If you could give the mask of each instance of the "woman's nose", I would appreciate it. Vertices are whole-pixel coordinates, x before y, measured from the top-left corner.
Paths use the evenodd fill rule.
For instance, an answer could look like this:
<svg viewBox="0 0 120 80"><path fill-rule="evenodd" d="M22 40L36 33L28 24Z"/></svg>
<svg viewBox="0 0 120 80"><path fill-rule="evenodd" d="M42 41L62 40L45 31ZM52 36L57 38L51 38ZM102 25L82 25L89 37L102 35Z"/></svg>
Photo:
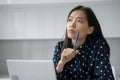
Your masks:
<svg viewBox="0 0 120 80"><path fill-rule="evenodd" d="M75 28L76 24L75 26L75 21L72 21L71 23L71 27Z"/></svg>

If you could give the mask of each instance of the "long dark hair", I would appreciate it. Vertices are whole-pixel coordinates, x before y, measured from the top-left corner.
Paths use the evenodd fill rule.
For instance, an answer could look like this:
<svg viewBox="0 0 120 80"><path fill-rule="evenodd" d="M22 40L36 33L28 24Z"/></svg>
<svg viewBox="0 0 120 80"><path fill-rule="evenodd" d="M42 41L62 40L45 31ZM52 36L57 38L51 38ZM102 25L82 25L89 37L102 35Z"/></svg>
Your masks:
<svg viewBox="0 0 120 80"><path fill-rule="evenodd" d="M79 6L76 7L72 9L68 15L67 22L68 20L68 19L72 12L76 10L80 10L84 12L85 13L87 18L88 24L90 27L94 27L94 32L93 30L92 34L88 34L86 40L87 41L91 43L92 44L96 42L98 38L99 39L101 36L103 38L108 48L109 52L108 56L109 54L110 56L110 49L108 44L103 35L101 30L100 25L94 13L91 8L79 5ZM68 43L72 44L71 43L71 39L69 39L67 35L67 30L66 33L63 45L62 50L68 47Z"/></svg>

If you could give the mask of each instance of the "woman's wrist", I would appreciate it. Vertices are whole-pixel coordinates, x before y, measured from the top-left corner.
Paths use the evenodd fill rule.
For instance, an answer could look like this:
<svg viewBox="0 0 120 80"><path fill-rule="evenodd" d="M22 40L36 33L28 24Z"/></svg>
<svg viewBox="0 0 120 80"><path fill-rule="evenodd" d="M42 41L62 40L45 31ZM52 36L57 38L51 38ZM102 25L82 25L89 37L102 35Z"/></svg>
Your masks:
<svg viewBox="0 0 120 80"><path fill-rule="evenodd" d="M60 60L58 63L57 67L56 68L57 73L58 73L62 72L65 64L64 62Z"/></svg>
<svg viewBox="0 0 120 80"><path fill-rule="evenodd" d="M61 59L58 63L58 64L63 65L65 65L65 61L64 63Z"/></svg>

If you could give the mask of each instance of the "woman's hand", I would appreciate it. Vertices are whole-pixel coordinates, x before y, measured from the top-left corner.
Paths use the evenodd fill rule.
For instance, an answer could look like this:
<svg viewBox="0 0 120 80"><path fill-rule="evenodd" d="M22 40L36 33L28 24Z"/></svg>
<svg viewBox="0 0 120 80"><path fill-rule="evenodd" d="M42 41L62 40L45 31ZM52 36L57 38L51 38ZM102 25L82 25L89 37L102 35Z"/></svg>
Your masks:
<svg viewBox="0 0 120 80"><path fill-rule="evenodd" d="M73 59L71 58L74 58L77 53L78 55L79 50L76 50L69 48L65 49L64 49L61 55L61 59L60 60L65 64L71 60Z"/></svg>
<svg viewBox="0 0 120 80"><path fill-rule="evenodd" d="M66 49L65 48L61 54L61 58L60 61L59 61L57 66L56 69L57 73L59 73L63 71L63 68L65 64L71 60L73 59L71 58L74 58L77 53L78 55L79 50L76 50L69 48Z"/></svg>

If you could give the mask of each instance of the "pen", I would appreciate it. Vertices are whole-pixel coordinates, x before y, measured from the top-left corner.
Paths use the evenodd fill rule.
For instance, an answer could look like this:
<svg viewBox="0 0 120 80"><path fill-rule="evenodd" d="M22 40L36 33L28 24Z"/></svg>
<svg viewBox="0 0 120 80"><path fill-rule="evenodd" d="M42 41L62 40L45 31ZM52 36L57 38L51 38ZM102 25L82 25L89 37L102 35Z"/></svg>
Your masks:
<svg viewBox="0 0 120 80"><path fill-rule="evenodd" d="M76 36L73 48L75 51L76 47L78 41L79 35L79 31L78 33L77 31Z"/></svg>

